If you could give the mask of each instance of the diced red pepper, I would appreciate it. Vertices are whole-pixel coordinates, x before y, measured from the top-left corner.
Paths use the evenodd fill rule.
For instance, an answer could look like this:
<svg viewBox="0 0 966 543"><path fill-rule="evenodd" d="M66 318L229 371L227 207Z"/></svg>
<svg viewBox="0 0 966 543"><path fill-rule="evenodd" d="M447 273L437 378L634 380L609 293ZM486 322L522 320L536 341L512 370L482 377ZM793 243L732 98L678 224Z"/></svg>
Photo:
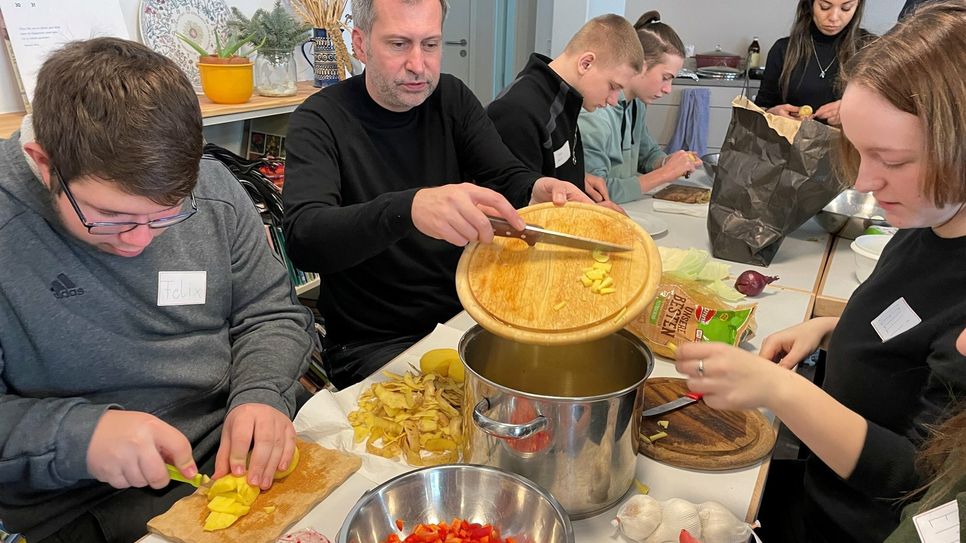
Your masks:
<svg viewBox="0 0 966 543"><path fill-rule="evenodd" d="M679 535L679 543L702 543L689 533L686 529L682 529Z"/></svg>
<svg viewBox="0 0 966 543"><path fill-rule="evenodd" d="M463 519L453 519L450 523L428 524L418 524L402 542L396 534L390 534L383 543L517 543L512 537L505 540L500 537L499 530L488 524L470 523ZM403 521L396 519L395 524L400 531L405 527Z"/></svg>

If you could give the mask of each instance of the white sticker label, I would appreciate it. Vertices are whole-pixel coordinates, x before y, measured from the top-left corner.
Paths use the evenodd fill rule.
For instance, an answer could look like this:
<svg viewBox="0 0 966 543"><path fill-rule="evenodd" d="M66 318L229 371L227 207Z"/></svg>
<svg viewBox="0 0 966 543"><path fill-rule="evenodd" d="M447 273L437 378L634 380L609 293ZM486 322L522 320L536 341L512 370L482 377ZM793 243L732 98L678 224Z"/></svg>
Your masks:
<svg viewBox="0 0 966 543"><path fill-rule="evenodd" d="M160 271L158 277L158 283L157 306L196 305L203 305L206 300L206 271Z"/></svg>
<svg viewBox="0 0 966 543"><path fill-rule="evenodd" d="M884 342L909 330L917 325L921 322L921 318L914 312L904 298L899 298L870 323Z"/></svg>
<svg viewBox="0 0 966 543"><path fill-rule="evenodd" d="M565 163L571 156L569 144L570 143L565 141L561 147L554 151L554 159L555 167L558 167Z"/></svg>
<svg viewBox="0 0 966 543"><path fill-rule="evenodd" d="M914 516L913 521L922 543L959 543L960 527L958 506L957 501L954 500L930 510Z"/></svg>

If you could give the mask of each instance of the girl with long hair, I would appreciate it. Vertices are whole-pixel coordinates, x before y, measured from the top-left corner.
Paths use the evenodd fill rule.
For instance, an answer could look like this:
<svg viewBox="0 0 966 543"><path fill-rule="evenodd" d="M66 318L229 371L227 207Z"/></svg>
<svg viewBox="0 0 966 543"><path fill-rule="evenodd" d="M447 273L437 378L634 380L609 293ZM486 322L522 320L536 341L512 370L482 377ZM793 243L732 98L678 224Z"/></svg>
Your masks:
<svg viewBox="0 0 966 543"><path fill-rule="evenodd" d="M789 36L778 40L769 51L764 75L754 103L776 115L798 119L810 116L806 111L799 114L802 106L809 106L814 112L810 115L831 125L840 125L838 109L842 90L835 87L839 70L872 38L871 34L860 28L865 0L800 0L797 5L795 19Z"/></svg>

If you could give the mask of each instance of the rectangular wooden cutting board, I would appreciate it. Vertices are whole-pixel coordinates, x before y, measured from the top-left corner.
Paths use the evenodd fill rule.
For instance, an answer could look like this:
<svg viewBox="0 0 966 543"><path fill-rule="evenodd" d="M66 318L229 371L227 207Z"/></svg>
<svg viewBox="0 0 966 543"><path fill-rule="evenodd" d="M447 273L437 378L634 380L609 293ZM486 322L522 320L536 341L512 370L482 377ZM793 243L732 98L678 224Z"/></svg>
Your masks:
<svg viewBox="0 0 966 543"><path fill-rule="evenodd" d="M206 494L201 489L175 503L167 512L148 521L148 530L177 543L273 543L361 466L361 459L351 454L324 448L314 443L299 440L297 444L300 455L299 465L293 473L281 481L276 481L270 489L261 493L251 507L250 513L240 518L229 528L213 532L205 532L202 527L208 514ZM276 508L270 512L265 511L272 506Z"/></svg>

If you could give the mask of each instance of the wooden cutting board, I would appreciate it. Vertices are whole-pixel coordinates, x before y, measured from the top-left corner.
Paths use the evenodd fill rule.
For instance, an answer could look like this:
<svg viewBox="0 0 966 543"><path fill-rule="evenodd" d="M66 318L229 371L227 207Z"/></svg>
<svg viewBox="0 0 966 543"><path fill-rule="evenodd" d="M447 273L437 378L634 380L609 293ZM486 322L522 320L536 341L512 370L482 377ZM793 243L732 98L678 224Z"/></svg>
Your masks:
<svg viewBox="0 0 966 543"><path fill-rule="evenodd" d="M251 511L226 529L213 532L204 532L203 525L208 513L206 496L201 489L193 494L178 501L165 513L148 521L149 532L158 534L178 543L273 543L361 466L361 459L351 454L324 448L317 444L300 440L297 443L300 455L299 465L293 473L259 495L251 507ZM276 506L271 513L264 511L268 506Z"/></svg>
<svg viewBox="0 0 966 543"><path fill-rule="evenodd" d="M768 419L757 410L735 411L725 411L712 409L701 400L678 409L643 419L641 435L650 436L665 430L668 435L651 443L641 439L640 453L659 461L679 467L704 470L724 470L744 467L754 464L769 454L775 445L776 433ZM645 410L681 397L688 391L685 378L653 378L647 380L645 386ZM664 430L656 423L660 420L668 421L668 428Z"/></svg>
<svg viewBox="0 0 966 543"><path fill-rule="evenodd" d="M490 332L515 341L546 345L585 342L605 336L623 327L654 298L661 274L661 260L656 245L644 229L626 216L598 205L569 203L561 207L545 203L520 209L519 213L527 223L573 235L634 247L632 251L611 253L609 262L616 292L604 295L595 293L579 282L584 270L595 264L591 251L542 243L530 247L521 240L497 237L492 244L470 243L463 252L456 272L456 288L463 306L474 319Z"/></svg>

